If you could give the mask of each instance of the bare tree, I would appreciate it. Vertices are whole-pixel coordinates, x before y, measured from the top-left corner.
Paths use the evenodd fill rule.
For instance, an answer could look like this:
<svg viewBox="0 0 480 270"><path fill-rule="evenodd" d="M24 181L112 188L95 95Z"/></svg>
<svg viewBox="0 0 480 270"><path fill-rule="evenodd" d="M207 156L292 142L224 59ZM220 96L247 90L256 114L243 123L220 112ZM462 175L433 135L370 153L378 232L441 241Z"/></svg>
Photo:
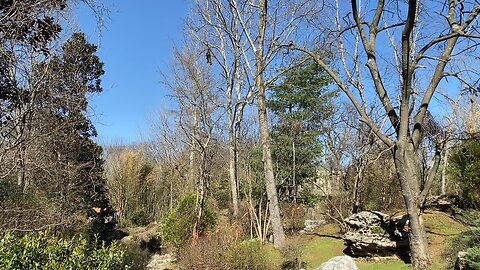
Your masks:
<svg viewBox="0 0 480 270"><path fill-rule="evenodd" d="M197 211L197 225L202 217L202 211L207 193L211 175L210 171L212 156L211 146L216 138L215 135L218 130L222 114L218 112L219 104L217 99L218 95L213 87L214 83L210 74L210 67L203 62L203 58L194 45L190 44L182 50L175 50L175 63L172 67L172 77L164 82L172 93L171 96L179 103L179 109L177 113L178 124L180 128L184 133L187 140L184 143L188 145L190 149L190 175L189 179L195 188L195 192L199 194L196 210ZM196 226L194 226L193 236L195 240L196 232Z"/></svg>
<svg viewBox="0 0 480 270"><path fill-rule="evenodd" d="M221 2L226 7L225 12L229 13L228 17L233 19L241 34L238 44L242 46L237 48L242 57L242 65L247 81L254 85L257 102L260 136L263 152L263 157L266 188L270 207L270 215L274 237L274 245L279 248L285 244L285 236L281 219L270 148L270 141L265 100L265 91L283 72L278 73L278 69L281 65L280 45L289 41L295 34L300 26L308 16L314 14L316 10L316 1L264 1L226 0Z"/></svg>
<svg viewBox="0 0 480 270"><path fill-rule="evenodd" d="M337 37L344 70L339 74L315 51L297 46L290 46L310 55L325 69L354 106L361 119L384 144L391 150L410 222L410 231L409 235L412 264L414 268L425 268L430 262L426 235L422 217L422 207L429 192L440 161L441 145L436 145L431 168L428 173L421 174L421 163L419 159L420 146L424 137L424 124L432 98L439 86L447 76L454 76L468 86L468 75L476 76L468 66L469 59L464 55L476 52L477 42L476 18L480 10L480 5L476 2L458 2L452 0L444 3L421 3L415 0L409 0L406 6L399 2L378 1L374 6L358 5L357 1L353 0L347 15L340 14L343 8L337 3L336 7ZM389 120L389 128L383 128L377 125L369 114L367 102L370 88L382 105ZM398 82L394 82L386 76L398 71ZM353 49L347 49L345 44L353 44ZM380 48L375 46L380 43L385 44ZM398 34L399 45L395 38ZM391 48L385 47L390 43ZM391 9L397 12L390 13Z"/></svg>
<svg viewBox="0 0 480 270"><path fill-rule="evenodd" d="M239 27L239 20L231 5L225 1L219 0L197 0L195 16L189 24L192 34L204 47L206 62L211 65L214 63L219 66L219 71L221 78L219 86L223 91L226 101L225 108L227 115L227 120L229 159L229 179L231 194L233 213L233 217L238 217L238 192L237 188L238 184L238 145L240 137L240 130L245 108L247 104L253 97L253 88L248 85L245 79L244 62L242 59L242 50L245 41L245 37Z"/></svg>
<svg viewBox="0 0 480 270"><path fill-rule="evenodd" d="M160 111L150 119L150 136L146 145L146 152L150 159L154 161L160 169L157 181L161 188L160 192L160 196L156 199L158 208L156 218L161 219L173 209L174 205L178 202L187 191L193 191L193 187L188 187L189 179L189 153L188 145L184 145L185 137L176 123L175 112L167 111Z"/></svg>

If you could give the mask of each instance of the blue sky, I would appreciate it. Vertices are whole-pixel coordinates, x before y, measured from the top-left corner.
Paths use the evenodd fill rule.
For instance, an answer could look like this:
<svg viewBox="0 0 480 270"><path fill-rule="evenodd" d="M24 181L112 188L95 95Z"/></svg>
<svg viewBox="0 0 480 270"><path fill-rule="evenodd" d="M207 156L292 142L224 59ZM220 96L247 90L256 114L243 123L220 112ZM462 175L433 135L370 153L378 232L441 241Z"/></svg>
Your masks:
<svg viewBox="0 0 480 270"><path fill-rule="evenodd" d="M148 115L168 105L169 100L161 83L162 73L167 74L173 45L182 41L182 33L189 6L189 0L143 0L139 1L123 0L116 0L105 3L111 11L99 36L96 20L92 12L84 6L79 5L76 10L76 19L80 27L81 31L85 32L90 42L100 45L97 54L104 63L105 74L102 79L104 92L91 98L90 107L94 114L92 118L99 134L98 141L104 143L118 140L127 143L140 141L139 131L148 129Z"/></svg>

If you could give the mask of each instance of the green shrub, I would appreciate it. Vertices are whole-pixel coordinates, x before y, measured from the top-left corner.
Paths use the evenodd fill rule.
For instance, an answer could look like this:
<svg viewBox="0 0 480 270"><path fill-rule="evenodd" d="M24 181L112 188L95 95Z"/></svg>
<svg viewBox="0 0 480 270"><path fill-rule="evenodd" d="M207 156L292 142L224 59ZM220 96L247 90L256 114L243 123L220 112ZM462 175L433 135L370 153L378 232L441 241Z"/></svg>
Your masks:
<svg viewBox="0 0 480 270"><path fill-rule="evenodd" d="M229 248L224 256L225 261L227 266L226 269L246 270L255 269L269 270L270 269L278 269L279 265L276 265L263 245L260 241L256 240L252 240L248 241L245 241L233 243Z"/></svg>
<svg viewBox="0 0 480 270"><path fill-rule="evenodd" d="M448 170L452 179L459 183L462 190L462 196L468 207L480 208L480 174L478 173L480 170L480 140L466 140L456 147L449 159L449 165Z"/></svg>
<svg viewBox="0 0 480 270"><path fill-rule="evenodd" d="M480 246L476 246L476 247L469 248L467 251L467 260L468 266L472 269L476 270L480 270Z"/></svg>
<svg viewBox="0 0 480 270"><path fill-rule="evenodd" d="M197 212L195 209L197 202L197 194L186 194L176 207L170 212L163 225L162 231L164 240L168 243L172 244L178 248L182 243L191 238L197 217ZM199 224L197 224L197 231L200 235L213 228L216 223L216 216L214 211L205 203L202 210L202 217Z"/></svg>
<svg viewBox="0 0 480 270"><path fill-rule="evenodd" d="M456 218L469 225L471 229L456 236L445 251L443 255L448 258L449 262L445 269L453 269L456 259L457 255L459 251L467 251L467 261L469 265L470 269L480 270L480 212L474 211L463 211L459 209L456 209Z"/></svg>
<svg viewBox="0 0 480 270"><path fill-rule="evenodd" d="M306 188L302 191L301 196L301 198L300 198L303 204L308 207L313 207L317 204L323 200L323 196L319 194L315 194L311 189L312 188Z"/></svg>
<svg viewBox="0 0 480 270"><path fill-rule="evenodd" d="M93 270L128 269L124 262L124 250L115 242L108 246L102 245L90 245L85 237L81 236L76 236L72 238L64 238L56 236L50 236L44 233L34 234L27 234L20 236L12 232L6 232L0 240L0 269L7 270L15 270L19 269L26 270L49 269L56 270L79 269Z"/></svg>

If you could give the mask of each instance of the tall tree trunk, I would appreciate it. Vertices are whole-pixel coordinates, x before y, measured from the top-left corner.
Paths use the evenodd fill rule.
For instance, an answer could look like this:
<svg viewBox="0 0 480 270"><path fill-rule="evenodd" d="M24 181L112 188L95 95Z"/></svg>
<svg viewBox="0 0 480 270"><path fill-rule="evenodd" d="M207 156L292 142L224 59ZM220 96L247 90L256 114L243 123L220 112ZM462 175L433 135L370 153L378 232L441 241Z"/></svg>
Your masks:
<svg viewBox="0 0 480 270"><path fill-rule="evenodd" d="M229 147L229 174L230 184L232 203L233 211L233 215L236 219L238 216L239 209L238 206L238 202L237 181L237 175L236 164L237 166L236 153L235 138L233 134L231 134L231 141Z"/></svg>
<svg viewBox="0 0 480 270"><path fill-rule="evenodd" d="M198 113L196 105L193 110L193 127L190 136L191 146L190 144L189 163L189 187L188 187L191 191L192 192L197 191L197 185L199 180L197 170L198 172L197 161L197 143L196 139L199 122L198 117Z"/></svg>
<svg viewBox="0 0 480 270"><path fill-rule="evenodd" d="M240 145L241 139L241 124L243 120L243 115L246 104L246 101L241 102L243 103L240 103L236 111L234 112L236 113L235 120L234 135L235 157L235 163L234 165L236 185L236 196L237 200L238 200L240 192L240 185L238 177L238 170L239 166L238 161L240 160L239 155L239 151L238 146ZM246 100L250 97L249 96L248 94L245 99Z"/></svg>
<svg viewBox="0 0 480 270"><path fill-rule="evenodd" d="M238 207L238 202L237 181L237 168L236 170L237 164L237 140L236 142L237 137L235 133L236 130L235 125L234 112L232 112L232 108L228 108L228 117L229 149L229 179L231 195L232 203L233 217L237 219L239 210ZM231 100L229 102L231 107ZM231 99L231 95L228 97Z"/></svg>
<svg viewBox="0 0 480 270"><path fill-rule="evenodd" d="M394 158L396 170L400 182L408 216L409 216L409 244L411 252L411 256L412 266L417 269L422 269L427 267L431 261L428 250L428 243L425 228L423 222L421 208L423 203L420 198L420 176L419 171L420 165L413 147L410 143L403 145L398 142L394 151Z"/></svg>
<svg viewBox="0 0 480 270"><path fill-rule="evenodd" d="M21 190L24 195L25 195L28 184L26 180L26 167L25 163L26 157L26 147L22 144L19 148L17 162L17 184L18 186Z"/></svg>
<svg viewBox="0 0 480 270"><path fill-rule="evenodd" d="M296 173L296 158L295 137L292 142L292 153L293 157L292 171L292 182L293 188L292 186L293 196L293 203L296 203L297 201L297 192Z"/></svg>
<svg viewBox="0 0 480 270"><path fill-rule="evenodd" d="M195 244L199 235L198 234L198 230L201 224L203 215L203 210L206 196L208 180L207 178L206 163L206 148L207 148L204 144L202 147L202 151L200 154L200 159L199 164L200 162L199 174L197 186L197 192L198 196L197 197L195 210L197 215L195 224L192 231L193 243Z"/></svg>
<svg viewBox="0 0 480 270"><path fill-rule="evenodd" d="M27 135L26 132L27 128L26 124L27 114L23 112L22 106L16 107L15 114L21 116L17 119L16 123L15 131L16 129L16 141L19 146L18 147L16 164L17 170L17 184L24 195L27 189L26 174L26 139Z"/></svg>
<svg viewBox="0 0 480 270"><path fill-rule="evenodd" d="M263 53L264 47L264 38L266 27L267 0L260 0L259 5L258 30L257 42L258 46L255 51L256 73L255 83L258 93L258 98L257 102L260 134L260 140L262 145L265 179L266 188L270 211L270 221L271 219L275 247L278 248L285 246L285 235L281 217L275 180L274 177L273 166L270 147L270 142L266 106L266 98L265 93L266 87L264 79L264 70L265 66Z"/></svg>
<svg viewBox="0 0 480 270"><path fill-rule="evenodd" d="M285 234L280 214L280 210L273 169L273 164L271 155L270 144L265 98L265 87L262 79L259 75L256 80L257 81L258 97L258 110L260 133L260 138L262 146L265 178L266 189L270 207L270 217L272 224L274 239L274 246L278 248L284 246L285 242Z"/></svg>

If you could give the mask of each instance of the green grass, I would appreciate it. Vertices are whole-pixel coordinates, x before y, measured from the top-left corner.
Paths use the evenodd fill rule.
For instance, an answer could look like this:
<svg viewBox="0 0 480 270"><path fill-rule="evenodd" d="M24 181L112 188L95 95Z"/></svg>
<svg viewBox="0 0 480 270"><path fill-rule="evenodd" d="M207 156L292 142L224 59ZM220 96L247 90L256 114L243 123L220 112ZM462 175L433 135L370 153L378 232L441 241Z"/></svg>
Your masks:
<svg viewBox="0 0 480 270"><path fill-rule="evenodd" d="M383 262L358 262L357 265L358 266L360 270L406 270L410 269L410 265L403 262L404 261L397 260L399 261Z"/></svg>
<svg viewBox="0 0 480 270"><path fill-rule="evenodd" d="M261 249L261 253L265 255L268 259L271 265L280 266L282 263L284 259L281 252L277 249L274 248L272 244L268 243L268 244L263 245Z"/></svg>
<svg viewBox="0 0 480 270"><path fill-rule="evenodd" d="M336 239L324 237L311 236L311 239L308 239L304 248L303 253L301 258L306 264L307 269L314 269L324 262L328 260L333 257L338 256L344 255L343 252L344 247L343 240Z"/></svg>
<svg viewBox="0 0 480 270"><path fill-rule="evenodd" d="M424 215L424 219L427 231L428 232L434 234L446 236L454 236L459 234L465 231L465 226L457 222L444 213L438 212L431 212Z"/></svg>

